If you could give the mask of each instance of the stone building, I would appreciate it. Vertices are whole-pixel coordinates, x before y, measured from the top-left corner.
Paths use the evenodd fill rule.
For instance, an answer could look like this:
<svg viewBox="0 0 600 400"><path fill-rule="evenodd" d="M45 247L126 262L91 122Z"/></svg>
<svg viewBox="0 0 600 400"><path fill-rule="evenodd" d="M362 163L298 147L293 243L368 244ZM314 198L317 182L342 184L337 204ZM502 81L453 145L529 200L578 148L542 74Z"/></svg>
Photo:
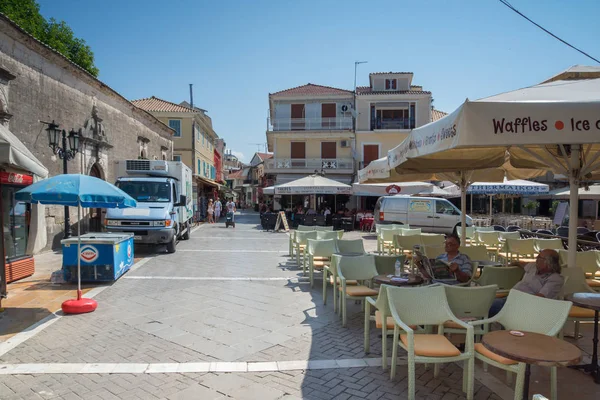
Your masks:
<svg viewBox="0 0 600 400"><path fill-rule="evenodd" d="M147 112L138 108L117 92L70 61L64 56L38 41L0 13L0 70L3 77L0 81L0 117L1 121L35 156L46 167L50 176L63 173L62 162L49 146L46 129L53 121L68 132L74 130L81 134L81 146L74 158L68 162L68 172L92 175L111 182L115 181L115 164L117 160L142 158L171 160L173 153L172 129ZM46 248L59 246L64 226L64 213L62 207L46 206L43 211L44 218L36 236L35 232L28 232L30 253L34 253ZM99 231L102 227L102 210L86 210L87 229ZM72 210L71 221L76 224L76 210ZM46 235L38 233L46 229Z"/></svg>

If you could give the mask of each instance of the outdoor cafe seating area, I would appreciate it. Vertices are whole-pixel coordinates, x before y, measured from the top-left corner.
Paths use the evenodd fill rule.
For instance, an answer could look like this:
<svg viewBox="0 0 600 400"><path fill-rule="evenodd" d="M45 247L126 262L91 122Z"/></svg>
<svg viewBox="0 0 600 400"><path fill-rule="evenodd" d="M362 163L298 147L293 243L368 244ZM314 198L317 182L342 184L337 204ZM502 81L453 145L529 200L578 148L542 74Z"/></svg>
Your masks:
<svg viewBox="0 0 600 400"><path fill-rule="evenodd" d="M445 284L422 275L421 256L433 259L444 253L445 235L428 233L406 225L377 225L375 231L377 246L375 251L366 252L364 238L348 239L344 230L332 227L299 225L289 236L289 252L291 259L308 279L312 290L322 290L323 304L328 305L338 314L341 326L346 328L350 313L357 309L348 305L360 301L364 320L364 354L370 353L373 327L381 339L382 367L390 370L390 378L394 379L398 368L408 368L408 398L414 398L415 382L415 363L433 364L435 377L444 363L460 362L464 364L463 389L468 399L473 398L475 360L486 369L499 368L506 371L506 384L515 388L515 400L528 391L528 373L530 365L546 365L550 377L549 398L555 399L557 395L557 368L580 363L581 351L563 339L565 324L573 324L578 338L581 323L593 322L600 304L595 308L574 305L581 292L600 296L600 250L578 251L576 267L567 267L567 253L563 239L522 229L513 232L495 230L491 227L468 227L459 251L469 256L473 265L473 273L467 283ZM512 289L524 276L523 264L534 262L542 249L556 249L559 253L565 282L558 300L545 299ZM530 351L512 348L510 331L525 332ZM505 306L495 317L487 318L491 303L498 298L507 298ZM408 365L396 365L400 349L407 354ZM539 352L548 348L548 356L539 358ZM463 345L457 347L455 341L458 335ZM551 349L563 349L558 357ZM589 336L578 341L592 341ZM539 360L532 354L537 352Z"/></svg>

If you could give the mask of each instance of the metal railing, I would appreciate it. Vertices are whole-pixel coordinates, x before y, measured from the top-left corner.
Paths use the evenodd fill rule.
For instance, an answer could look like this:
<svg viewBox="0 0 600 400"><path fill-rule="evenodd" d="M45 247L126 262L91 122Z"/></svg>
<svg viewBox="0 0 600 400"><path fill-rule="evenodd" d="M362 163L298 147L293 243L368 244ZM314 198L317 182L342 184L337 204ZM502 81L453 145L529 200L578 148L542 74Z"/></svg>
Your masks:
<svg viewBox="0 0 600 400"><path fill-rule="evenodd" d="M415 129L415 120L411 118L389 119L384 119L376 118L371 120L371 130L380 129L384 130L389 129Z"/></svg>
<svg viewBox="0 0 600 400"><path fill-rule="evenodd" d="M297 130L301 131L308 130L351 130L353 127L353 117L336 117L334 118L284 118L268 119L268 125L272 131L292 131Z"/></svg>
<svg viewBox="0 0 600 400"><path fill-rule="evenodd" d="M338 158L334 159L312 158L307 159L289 158L277 158L275 159L270 159L265 161L265 169L269 170L278 169L301 169L318 170L353 169L353 158Z"/></svg>

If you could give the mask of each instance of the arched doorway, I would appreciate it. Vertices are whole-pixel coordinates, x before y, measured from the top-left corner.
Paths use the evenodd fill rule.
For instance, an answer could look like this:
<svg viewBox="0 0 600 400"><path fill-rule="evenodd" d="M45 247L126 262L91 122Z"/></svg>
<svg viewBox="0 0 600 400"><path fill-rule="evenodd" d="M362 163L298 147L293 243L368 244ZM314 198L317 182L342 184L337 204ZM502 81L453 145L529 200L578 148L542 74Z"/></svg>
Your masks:
<svg viewBox="0 0 600 400"><path fill-rule="evenodd" d="M102 232L102 208L90 208L89 223L89 232ZM89 175L100 179L104 179L101 168L98 164L94 164L91 169Z"/></svg>

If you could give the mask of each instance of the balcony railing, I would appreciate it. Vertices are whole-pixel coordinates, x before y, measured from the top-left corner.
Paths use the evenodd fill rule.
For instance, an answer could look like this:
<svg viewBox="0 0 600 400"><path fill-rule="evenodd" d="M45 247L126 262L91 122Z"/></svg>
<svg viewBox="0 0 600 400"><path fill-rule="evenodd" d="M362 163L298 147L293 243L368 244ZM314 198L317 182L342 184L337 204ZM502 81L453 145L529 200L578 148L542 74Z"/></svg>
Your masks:
<svg viewBox="0 0 600 400"><path fill-rule="evenodd" d="M265 161L265 169L269 170L280 169L294 169L321 170L353 169L353 158L347 158L326 159L320 158L304 159L292 158L278 158L276 159L270 159Z"/></svg>
<svg viewBox="0 0 600 400"><path fill-rule="evenodd" d="M353 127L353 121L352 117L336 117L334 118L283 118L269 119L269 126L272 131L292 131L299 130L297 131L316 130L351 130Z"/></svg>
<svg viewBox="0 0 600 400"><path fill-rule="evenodd" d="M411 118L386 119L373 118L371 120L371 130L380 129L384 130L389 129L415 129L415 120Z"/></svg>

